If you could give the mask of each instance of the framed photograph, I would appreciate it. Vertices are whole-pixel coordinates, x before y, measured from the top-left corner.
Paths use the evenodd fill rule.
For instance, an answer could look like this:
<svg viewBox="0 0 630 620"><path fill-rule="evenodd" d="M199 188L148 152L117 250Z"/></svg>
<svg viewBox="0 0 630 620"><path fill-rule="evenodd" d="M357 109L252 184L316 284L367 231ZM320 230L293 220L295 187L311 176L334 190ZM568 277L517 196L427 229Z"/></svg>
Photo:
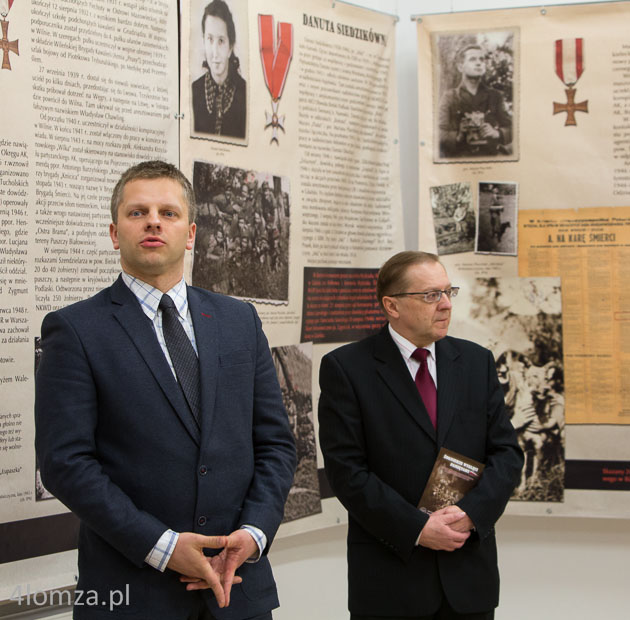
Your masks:
<svg viewBox="0 0 630 620"><path fill-rule="evenodd" d="M518 161L518 28L510 29L468 32L434 33L432 37L434 80L434 162L439 163L470 161Z"/></svg>
<svg viewBox="0 0 630 620"><path fill-rule="evenodd" d="M290 211L291 203L289 179L267 173L196 161L193 168L193 186L198 205L196 238L193 255L192 284L206 289L255 301L278 304L288 302Z"/></svg>
<svg viewBox="0 0 630 620"><path fill-rule="evenodd" d="M430 188L431 203L438 255L443 255L473 251L475 246L476 217L472 202L472 195L470 183L454 183Z"/></svg>
<svg viewBox="0 0 630 620"><path fill-rule="evenodd" d="M192 137L209 139L243 145L247 145L248 115L248 70L249 66L248 49L247 14L248 4L246 0L191 0L190 15L190 82L191 86L190 111L190 129Z"/></svg>
<svg viewBox="0 0 630 620"><path fill-rule="evenodd" d="M516 256L518 247L518 189L517 183L480 182L478 186L478 210L476 240L476 253Z"/></svg>

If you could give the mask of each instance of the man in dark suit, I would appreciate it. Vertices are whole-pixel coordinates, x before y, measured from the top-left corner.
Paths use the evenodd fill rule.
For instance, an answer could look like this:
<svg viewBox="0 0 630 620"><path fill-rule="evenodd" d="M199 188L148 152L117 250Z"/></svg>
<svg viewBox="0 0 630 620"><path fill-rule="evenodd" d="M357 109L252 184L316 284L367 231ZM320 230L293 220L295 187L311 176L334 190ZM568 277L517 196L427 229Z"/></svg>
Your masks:
<svg viewBox="0 0 630 620"><path fill-rule="evenodd" d="M132 618L145 620L268 619L279 601L266 553L280 523L295 464L295 449L268 345L255 309L249 304L186 285L183 278L185 252L192 248L195 236L193 187L172 164L145 162L125 171L113 192L110 234L115 249L119 249L123 273L113 285L91 298L47 315L42 326L42 356L36 379L36 447L45 486L81 518L78 591L84 593L74 606L75 619ZM182 368L182 355L190 366Z"/></svg>
<svg viewBox="0 0 630 620"><path fill-rule="evenodd" d="M401 252L387 261L378 274L377 296L389 323L378 334L328 353L321 362L319 416L320 441L330 486L349 512L348 541L349 606L352 620L393 619L450 619L483 620L492 618L498 601L499 582L494 528L519 478L522 461L514 430L504 410L503 396L491 352L473 343L447 336L453 297L457 294L437 256L421 252ZM417 506L441 446L486 464L480 482L456 504L426 515Z"/></svg>

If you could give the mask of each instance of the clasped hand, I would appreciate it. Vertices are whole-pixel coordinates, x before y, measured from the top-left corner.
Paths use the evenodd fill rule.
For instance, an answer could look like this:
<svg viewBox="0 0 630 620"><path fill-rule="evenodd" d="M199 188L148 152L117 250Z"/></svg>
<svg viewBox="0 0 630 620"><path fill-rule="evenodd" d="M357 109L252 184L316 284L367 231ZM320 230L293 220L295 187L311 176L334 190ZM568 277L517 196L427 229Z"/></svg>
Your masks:
<svg viewBox="0 0 630 620"><path fill-rule="evenodd" d="M461 548L469 537L474 525L469 517L458 506L452 505L436 511L432 513L422 530L419 541L420 545L436 550L451 551Z"/></svg>
<svg viewBox="0 0 630 620"><path fill-rule="evenodd" d="M169 562L167 567L181 574L180 581L187 584L185 589L190 590L212 589L219 607L227 607L230 602L230 594L233 583L242 583L242 578L234 574L236 570L249 558L258 553L258 547L251 535L245 529L239 529L226 536L206 536L189 532L179 533L178 541ZM222 549L219 554L208 558L204 553L205 548Z"/></svg>

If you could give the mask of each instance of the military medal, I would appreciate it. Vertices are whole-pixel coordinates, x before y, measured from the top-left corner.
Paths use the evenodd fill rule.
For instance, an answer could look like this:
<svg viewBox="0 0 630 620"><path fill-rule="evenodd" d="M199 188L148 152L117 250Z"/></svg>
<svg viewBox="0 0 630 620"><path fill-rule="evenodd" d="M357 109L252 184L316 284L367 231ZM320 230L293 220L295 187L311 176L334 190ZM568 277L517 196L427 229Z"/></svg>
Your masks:
<svg viewBox="0 0 630 620"><path fill-rule="evenodd" d="M588 113L588 101L575 103L576 91L574 87L584 70L583 38L561 39L555 41L555 58L556 74L566 87L567 104L553 102L553 115L563 112L567 112L565 126L577 126L575 112L581 112Z"/></svg>
<svg viewBox="0 0 630 620"><path fill-rule="evenodd" d="M2 64L2 69L11 70L10 57L10 52L12 52L19 56L19 40L10 41L8 35L9 23L6 18L15 0L0 0L0 15L2 18L0 22L0 26L2 31L2 38L0 41L1 48L3 53Z"/></svg>
<svg viewBox="0 0 630 620"><path fill-rule="evenodd" d="M271 143L279 144L278 133L279 128L284 132L284 123L285 115L278 114L279 101L283 91L292 58L293 48L293 25L285 22L279 22L277 26L277 40L274 41L274 20L272 15L264 15L258 14L260 51L265 82L272 99L272 113L265 111L266 122L265 129L271 127L272 131Z"/></svg>

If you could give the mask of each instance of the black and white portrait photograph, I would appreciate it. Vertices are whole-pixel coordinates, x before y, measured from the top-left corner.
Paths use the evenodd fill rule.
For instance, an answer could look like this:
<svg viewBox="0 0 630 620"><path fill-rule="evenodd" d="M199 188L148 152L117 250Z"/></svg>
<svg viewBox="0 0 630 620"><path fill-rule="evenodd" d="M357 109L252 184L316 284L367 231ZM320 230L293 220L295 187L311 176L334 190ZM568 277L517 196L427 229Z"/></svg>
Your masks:
<svg viewBox="0 0 630 620"><path fill-rule="evenodd" d="M505 183L479 182L478 187L478 212L475 251L478 253L516 256L518 248L518 187L516 183Z"/></svg>
<svg viewBox="0 0 630 620"><path fill-rule="evenodd" d="M472 202L472 196L470 183L454 183L430 188L431 203L438 255L443 255L473 251L475 247L476 218Z"/></svg>
<svg viewBox="0 0 630 620"><path fill-rule="evenodd" d="M463 313L454 313L451 330L452 335L470 338L489 348L494 353L499 381L503 390L507 412L517 433L518 441L525 455L525 462L519 484L515 490L512 499L525 501L562 502L564 497L565 441L564 373L562 335L561 289L559 278L476 278L461 286L457 301L458 306L467 311Z"/></svg>
<svg viewBox="0 0 630 620"><path fill-rule="evenodd" d="M192 0L190 8L190 70L191 92L191 135L245 145L247 141L248 60L247 0Z"/></svg>
<svg viewBox="0 0 630 620"><path fill-rule="evenodd" d="M197 230L193 256L192 284L206 289L238 297L265 302L288 302L290 207L290 186L288 177L195 161L193 171L193 185L198 207L196 220Z"/></svg>
<svg viewBox="0 0 630 620"><path fill-rule="evenodd" d="M434 64L434 142L435 146L434 159L436 163L454 161L514 161L518 159L518 101L516 96L518 69L518 29L506 29L478 32L434 33L432 40Z"/></svg>
<svg viewBox="0 0 630 620"><path fill-rule="evenodd" d="M317 457L313 413L312 390L312 343L302 343L304 344L275 347L271 349L272 354L291 428L295 438L297 455L297 465L293 483L286 502L283 523L322 512L317 465Z"/></svg>

